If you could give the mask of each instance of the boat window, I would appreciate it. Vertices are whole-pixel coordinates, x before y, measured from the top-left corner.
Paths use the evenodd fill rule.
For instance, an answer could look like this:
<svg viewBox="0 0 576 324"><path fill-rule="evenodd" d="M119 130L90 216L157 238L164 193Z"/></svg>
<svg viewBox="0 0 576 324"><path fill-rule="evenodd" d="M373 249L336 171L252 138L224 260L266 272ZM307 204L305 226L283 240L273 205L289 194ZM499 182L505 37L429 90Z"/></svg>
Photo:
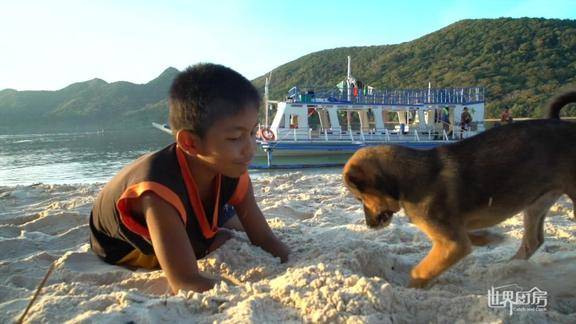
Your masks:
<svg viewBox="0 0 576 324"><path fill-rule="evenodd" d="M316 109L311 109L313 110L309 110L308 119L308 124L310 129L316 130L322 128L319 114L320 114L320 111Z"/></svg>
<svg viewBox="0 0 576 324"><path fill-rule="evenodd" d="M295 129L293 128L298 128L299 123L298 122L298 115L292 115L291 113L290 118L290 128Z"/></svg>
<svg viewBox="0 0 576 324"><path fill-rule="evenodd" d="M356 130L356 131L360 130L360 119L359 114L357 111L349 110L341 110L338 115L339 122L343 131L350 129L352 130Z"/></svg>
<svg viewBox="0 0 576 324"><path fill-rule="evenodd" d="M319 123L318 127L321 129L329 129L332 127L328 111L324 109L319 109L318 111L317 109L318 123ZM314 125L311 117L310 124L310 125Z"/></svg>
<svg viewBox="0 0 576 324"><path fill-rule="evenodd" d="M395 126L398 125L398 116L396 112L390 111L383 111L382 114L383 114L383 118L384 124L387 129L391 130L395 129Z"/></svg>
<svg viewBox="0 0 576 324"><path fill-rule="evenodd" d="M374 112L371 108L370 110L369 108L367 116L368 118L368 125L365 126L370 129L375 129L376 127L376 123L375 119Z"/></svg>
<svg viewBox="0 0 576 324"><path fill-rule="evenodd" d="M339 124L342 130L342 131L346 131L348 129L347 116L346 111L344 110L339 110L337 113Z"/></svg>

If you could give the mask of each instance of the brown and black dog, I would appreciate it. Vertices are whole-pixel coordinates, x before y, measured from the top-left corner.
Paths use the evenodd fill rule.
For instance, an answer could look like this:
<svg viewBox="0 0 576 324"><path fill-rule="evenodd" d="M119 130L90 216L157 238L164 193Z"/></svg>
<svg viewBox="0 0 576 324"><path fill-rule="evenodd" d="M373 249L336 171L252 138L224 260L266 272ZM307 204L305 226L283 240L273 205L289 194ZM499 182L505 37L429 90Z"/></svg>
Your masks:
<svg viewBox="0 0 576 324"><path fill-rule="evenodd" d="M386 145L361 149L352 156L344 167L343 178L346 185L355 197L363 203L366 222L370 228L388 226L394 213L403 208L410 221L425 233L432 242L432 249L424 259L412 269L409 287L423 287L436 277L470 253L472 245L484 245L489 241L487 237L471 231L496 225L520 212L524 212L524 233L521 245L514 258L527 259L543 244L543 222L548 210L563 193L576 202L576 124L560 120L559 113L562 106L576 101L576 90L559 96L549 104L548 119L524 121L490 129L480 134L462 141L428 150L417 150L400 146Z"/></svg>

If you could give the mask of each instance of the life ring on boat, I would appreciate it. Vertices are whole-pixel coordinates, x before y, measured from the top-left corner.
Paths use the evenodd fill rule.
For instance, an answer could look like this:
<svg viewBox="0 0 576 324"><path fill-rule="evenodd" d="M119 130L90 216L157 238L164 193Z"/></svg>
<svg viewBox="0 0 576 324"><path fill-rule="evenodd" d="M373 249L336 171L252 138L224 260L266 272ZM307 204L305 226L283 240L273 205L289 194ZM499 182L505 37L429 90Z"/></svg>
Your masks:
<svg viewBox="0 0 576 324"><path fill-rule="evenodd" d="M270 128L267 127L265 128L260 129L260 136L265 140L270 141L275 139L275 135L274 134Z"/></svg>

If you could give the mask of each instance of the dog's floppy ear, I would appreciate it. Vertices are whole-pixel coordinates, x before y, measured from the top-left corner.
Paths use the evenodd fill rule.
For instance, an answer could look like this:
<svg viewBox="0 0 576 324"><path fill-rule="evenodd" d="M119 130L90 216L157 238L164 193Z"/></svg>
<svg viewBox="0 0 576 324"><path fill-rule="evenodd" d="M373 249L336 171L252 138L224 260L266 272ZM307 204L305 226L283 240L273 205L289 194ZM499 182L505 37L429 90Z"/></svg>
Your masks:
<svg viewBox="0 0 576 324"><path fill-rule="evenodd" d="M400 195L399 185L398 178L390 174L381 168L380 171L375 177L375 188L378 190L387 194L394 199L398 200Z"/></svg>
<svg viewBox="0 0 576 324"><path fill-rule="evenodd" d="M356 166L350 166L344 173L344 180L347 185L353 187L359 191L363 191L369 184L365 173L360 167Z"/></svg>

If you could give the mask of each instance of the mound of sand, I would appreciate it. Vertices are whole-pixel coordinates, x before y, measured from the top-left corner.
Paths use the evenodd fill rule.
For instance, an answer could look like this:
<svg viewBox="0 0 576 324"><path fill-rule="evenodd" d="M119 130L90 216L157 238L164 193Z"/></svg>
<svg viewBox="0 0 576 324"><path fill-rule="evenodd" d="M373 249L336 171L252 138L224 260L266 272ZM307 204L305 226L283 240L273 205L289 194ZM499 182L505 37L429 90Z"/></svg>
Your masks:
<svg viewBox="0 0 576 324"><path fill-rule="evenodd" d="M454 323L485 322L539 323L546 322L576 323L576 237L572 203L565 196L555 205L546 221L546 243L529 261L508 261L519 246L523 229L521 217L516 216L494 229L507 238L501 244L475 249L471 255L444 274L427 290L405 289L410 269L428 252L431 243L400 212L388 228L373 231L365 226L362 208L342 185L338 172L321 174L296 172L286 174L256 176L253 180L258 201L272 228L292 249L291 261L285 264L250 243L243 232L198 263L202 271L227 278L210 291L203 293L182 293L172 296L162 271L133 271L103 263L89 250L87 216L101 185L44 185L0 187L0 322L13 322L19 318L51 263L57 260L57 265L26 319L35 322L135 322L139 323L174 322L328 322L407 323L430 322ZM487 291L491 288L515 283L526 290L536 287L549 293L547 311L516 311L510 316L507 309L494 309L487 306Z"/></svg>

